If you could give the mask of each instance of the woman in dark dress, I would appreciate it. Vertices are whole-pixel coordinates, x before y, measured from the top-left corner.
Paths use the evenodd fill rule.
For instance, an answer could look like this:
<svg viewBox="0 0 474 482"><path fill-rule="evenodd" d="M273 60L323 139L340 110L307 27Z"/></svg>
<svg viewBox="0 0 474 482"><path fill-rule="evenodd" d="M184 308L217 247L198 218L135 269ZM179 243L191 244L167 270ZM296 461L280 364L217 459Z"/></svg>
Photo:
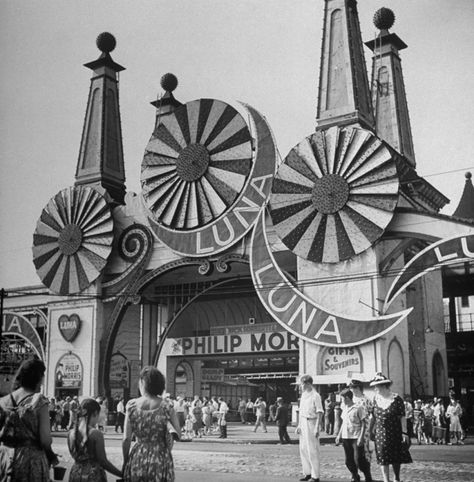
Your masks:
<svg viewBox="0 0 474 482"><path fill-rule="evenodd" d="M390 390L391 381L379 372L371 382L370 386L374 387L375 394L374 403L374 423L372 430L375 436L375 447L377 462L381 467L384 482L389 482L389 466L392 465L396 482L400 482L400 465L406 463L411 463L412 461L408 448L410 440L407 431L405 415L405 406L402 398Z"/></svg>
<svg viewBox="0 0 474 482"><path fill-rule="evenodd" d="M179 438L180 428L177 416L170 404L162 399L161 395L165 387L165 379L161 372L154 367L148 366L143 368L140 374L139 389L142 396L127 403L123 444L124 468L123 480L127 482L171 482L175 480L173 460L171 451L173 442L171 432ZM136 442L130 450L132 436L136 437Z"/></svg>

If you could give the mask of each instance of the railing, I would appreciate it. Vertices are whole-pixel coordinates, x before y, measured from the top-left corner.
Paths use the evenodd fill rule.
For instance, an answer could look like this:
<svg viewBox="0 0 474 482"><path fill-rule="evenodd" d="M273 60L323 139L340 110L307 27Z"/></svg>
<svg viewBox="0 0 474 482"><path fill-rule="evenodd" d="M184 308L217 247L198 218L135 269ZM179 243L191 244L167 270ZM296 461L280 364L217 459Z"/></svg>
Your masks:
<svg viewBox="0 0 474 482"><path fill-rule="evenodd" d="M462 314L456 314L456 326L457 332L469 332L474 331L474 313L466 313ZM445 329L445 333L451 333L450 319L450 315L445 315L444 320Z"/></svg>

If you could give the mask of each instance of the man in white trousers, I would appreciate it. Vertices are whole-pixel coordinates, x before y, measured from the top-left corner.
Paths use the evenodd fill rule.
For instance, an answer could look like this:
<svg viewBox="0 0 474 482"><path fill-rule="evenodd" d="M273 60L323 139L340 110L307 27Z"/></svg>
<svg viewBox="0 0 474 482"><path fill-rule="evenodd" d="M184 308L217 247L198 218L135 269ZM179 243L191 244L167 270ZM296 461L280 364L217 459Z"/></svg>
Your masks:
<svg viewBox="0 0 474 482"><path fill-rule="evenodd" d="M299 481L319 482L320 478L320 449L319 436L322 417L324 413L320 396L313 386L313 378L309 375L303 375L300 379L301 398L299 408L299 423L296 429L296 433L300 435L299 447L304 477Z"/></svg>

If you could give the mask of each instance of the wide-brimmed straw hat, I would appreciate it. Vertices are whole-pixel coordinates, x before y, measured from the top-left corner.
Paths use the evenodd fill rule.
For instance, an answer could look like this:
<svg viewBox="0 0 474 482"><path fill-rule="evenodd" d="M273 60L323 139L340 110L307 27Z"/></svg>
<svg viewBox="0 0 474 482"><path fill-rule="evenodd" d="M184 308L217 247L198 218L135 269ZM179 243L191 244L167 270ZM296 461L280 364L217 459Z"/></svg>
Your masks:
<svg viewBox="0 0 474 482"><path fill-rule="evenodd" d="M383 385L381 384L388 385L392 383L392 382L390 379L381 373L380 372L375 375L375 377L371 380L370 385L370 386Z"/></svg>

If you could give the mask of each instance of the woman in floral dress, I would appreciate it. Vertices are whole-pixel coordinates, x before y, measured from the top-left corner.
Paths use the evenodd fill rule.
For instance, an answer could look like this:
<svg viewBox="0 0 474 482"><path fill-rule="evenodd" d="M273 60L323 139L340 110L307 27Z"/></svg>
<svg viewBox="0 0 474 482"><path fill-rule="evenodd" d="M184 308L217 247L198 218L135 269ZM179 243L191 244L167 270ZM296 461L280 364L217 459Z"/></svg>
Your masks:
<svg viewBox="0 0 474 482"><path fill-rule="evenodd" d="M389 466L392 465L396 482L400 482L400 465L413 462L408 449L410 440L407 431L405 415L405 406L402 398L390 390L391 382L389 379L380 373L378 373L369 385L373 387L376 394L374 400L374 417L375 425L373 426L375 437L375 449L377 462L381 467L384 482L389 482Z"/></svg>
<svg viewBox="0 0 474 482"><path fill-rule="evenodd" d="M69 482L107 482L107 478L105 470L119 477L123 474L121 471L108 461L105 451L104 442L104 437L101 431L95 428L99 420L100 414L100 404L96 401L90 398L82 401L77 415L77 419L74 426L70 431L68 435L68 444L69 450L74 460L74 464L70 473Z"/></svg>
<svg viewBox="0 0 474 482"><path fill-rule="evenodd" d="M14 386L18 387L14 391L0 399L0 460L0 482L11 480L17 482L49 482L50 464L57 464L57 459L51 448L52 441L48 406L49 402L47 398L39 393L44 378L45 366L41 360L33 359L22 363L15 378Z"/></svg>
<svg viewBox="0 0 474 482"><path fill-rule="evenodd" d="M150 481L163 482L174 482L175 478L173 460L171 450L173 444L170 430L180 433L179 423L175 411L168 403L164 402L161 396L165 386L165 379L161 372L154 367L148 366L143 368L140 374L139 389L142 396L127 403L123 444L124 468L124 473L123 477L126 482L146 482ZM135 444L130 450L131 442L133 435L137 439Z"/></svg>

